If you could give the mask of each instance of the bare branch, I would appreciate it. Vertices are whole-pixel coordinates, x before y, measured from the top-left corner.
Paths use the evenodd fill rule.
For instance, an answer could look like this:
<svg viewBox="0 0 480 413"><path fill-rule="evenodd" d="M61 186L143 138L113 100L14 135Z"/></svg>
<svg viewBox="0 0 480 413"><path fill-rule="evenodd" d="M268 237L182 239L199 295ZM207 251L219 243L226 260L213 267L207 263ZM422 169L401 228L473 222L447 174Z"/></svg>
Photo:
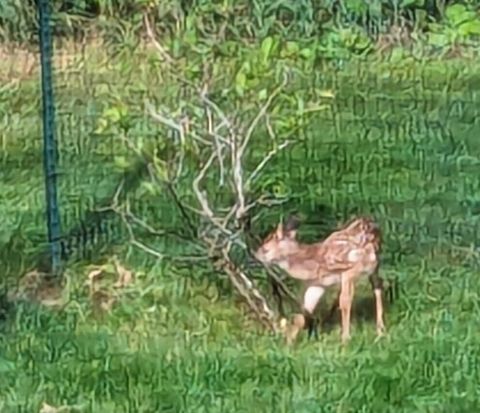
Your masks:
<svg viewBox="0 0 480 413"><path fill-rule="evenodd" d="M183 107L189 112L183 114L181 121L177 112L170 116L166 110L155 110L149 102L144 103L146 110L152 118L176 134L174 142L177 147L177 152L174 157L176 164L176 178L180 177L183 168L194 165L200 157L201 163L191 183L195 199L195 207L181 202L175 189L181 181L162 177L162 170L155 171L155 162L147 165L152 181L166 185L167 190L194 238L199 241L196 245L206 252L205 257L221 268L229 277L233 284L252 310L268 328L274 329L274 313L265 298L245 272L235 264L233 258L233 246L248 250L245 240L246 232L244 218L257 205L277 205L283 203L286 199L271 199L264 195L252 200L248 191L274 156L288 146L292 141L283 142L272 148L249 174L244 168L244 155L261 120L265 119L267 130L271 139L275 142L275 133L267 113L274 100L281 92L287 83L286 75L280 86L276 88L259 109L250 123L243 128L239 126L236 118L232 115L228 116L208 95L208 85L211 81L210 76L204 76L204 86L200 88L186 81L188 86L195 91L196 108L192 103ZM164 234L139 218L134 216L126 205L126 209L119 212L126 225L132 245L160 259L170 258L159 252L135 238L132 225L143 229L152 234ZM229 190L234 200L231 205L216 205L214 201L215 187L216 182L224 190ZM280 291L291 298L293 297L277 277L269 268L267 272L274 285L275 295ZM196 151L192 159L195 163L189 164L183 161L190 152L185 149L192 143ZM202 218L199 226L193 224L190 219L190 210ZM146 157L125 137L128 146L139 156ZM198 103L203 107L203 111L198 111Z"/></svg>
<svg viewBox="0 0 480 413"><path fill-rule="evenodd" d="M183 118L180 123L155 110L153 106L147 101L145 101L145 107L148 112L150 116L158 122L174 130L179 134L181 142L184 143L186 135L186 128L188 128L188 119ZM204 139L199 136L192 130L188 130L188 135L193 139L203 144L208 146L212 146L212 143Z"/></svg>
<svg viewBox="0 0 480 413"><path fill-rule="evenodd" d="M145 101L145 106L149 113L154 119L170 128L175 130L180 133L183 133L183 128L181 124L167 117L156 111L155 110L151 104L147 101Z"/></svg>
<svg viewBox="0 0 480 413"><path fill-rule="evenodd" d="M259 112L255 118L254 118L246 132L244 140L240 150L242 156L244 152L249 143L252 136L257 126L260 121L265 115L267 111L270 107L274 100L281 92L288 83L288 79L285 74L282 84L274 90L272 94L269 95L265 104L261 108Z"/></svg>
<svg viewBox="0 0 480 413"><path fill-rule="evenodd" d="M263 195L246 206L245 210L245 214L246 213L259 205L270 207L275 206L281 205L288 201L288 199L287 198L281 199L273 199L269 198L265 195Z"/></svg>
<svg viewBox="0 0 480 413"><path fill-rule="evenodd" d="M150 177L153 182L158 181L166 187L168 191L184 220L192 235L195 236L197 232L195 227L191 220L189 214L185 211L188 209L188 205L185 205L180 199L171 182L164 182L158 179L158 177L150 164L148 168Z"/></svg>
<svg viewBox="0 0 480 413"><path fill-rule="evenodd" d="M167 126L177 132L179 137L180 143L178 150L179 156L179 160L177 164L177 170L173 181L176 181L180 177L183 170L183 164L185 156L185 133L184 129L185 125L184 123L178 123L169 118L165 117L160 113L155 111L150 103L146 102L145 103L146 108L152 117L159 122Z"/></svg>
<svg viewBox="0 0 480 413"><path fill-rule="evenodd" d="M121 218L126 228L129 235L131 245L132 245L140 249L146 253L155 257L161 260L167 259L170 261L180 261L184 262L203 261L209 259L205 255L196 257L194 256L167 256L138 240L135 236L130 220L145 229L153 235L165 235L166 231L160 231L156 230L137 217L132 213L128 201L125 205L125 211L121 211L120 209L115 209L115 211Z"/></svg>
<svg viewBox="0 0 480 413"><path fill-rule="evenodd" d="M239 149L238 151L237 142L233 142L232 159L232 165L234 185L236 190L237 196L237 202L235 215L237 220L241 218L245 213L245 200L243 180L243 173L242 154Z"/></svg>
<svg viewBox="0 0 480 413"><path fill-rule="evenodd" d="M166 231L162 230L158 230L154 228L148 224L144 221L137 217L129 210L127 210L124 214L125 218L133 222L145 230L151 235L158 236L163 236L167 234Z"/></svg>
<svg viewBox="0 0 480 413"><path fill-rule="evenodd" d="M215 144L216 154L219 163L220 171L220 176L219 185L221 188L224 184L225 170L224 171L223 154L222 152L224 147L221 143L218 134L214 131L213 122L213 117L211 109L209 107L205 107L205 112L207 120L207 131L210 136L213 136Z"/></svg>
<svg viewBox="0 0 480 413"><path fill-rule="evenodd" d="M302 302L299 300L297 298L284 283L273 268L265 267L264 268L268 275L277 285L280 289L295 306L300 310L302 309Z"/></svg>
<svg viewBox="0 0 480 413"><path fill-rule="evenodd" d="M202 215L208 218L211 223L217 228L221 230L225 234L223 235L232 236L233 234L226 226L224 221L223 225L218 218L216 218L209 204L206 192L205 191L201 191L199 186L201 181L203 180L208 170L211 166L216 157L216 153L212 153L207 161L202 168L197 176L193 182L193 188L196 195L197 199L200 204L202 208Z"/></svg>
<svg viewBox="0 0 480 413"><path fill-rule="evenodd" d="M205 215L212 220L214 219L214 214L209 205L205 192L202 192L199 187L200 182L204 179L206 173L212 164L217 154L213 153L209 158L205 164L200 171L200 172L193 182L193 189Z"/></svg>
<svg viewBox="0 0 480 413"><path fill-rule="evenodd" d="M276 327L273 321L275 313L271 310L262 294L255 288L253 284L244 272L234 266L231 261L227 250L223 250L223 255L224 261L223 267L234 285L248 303L250 308L255 312L260 321L273 331L275 331Z"/></svg>
<svg viewBox="0 0 480 413"><path fill-rule="evenodd" d="M231 136L235 136L235 131L232 123L225 114L219 107L218 105L209 99L206 93L206 90L202 90L201 94L200 92L200 97L203 102L209 107L215 111L222 121L221 126L226 126Z"/></svg>
<svg viewBox="0 0 480 413"><path fill-rule="evenodd" d="M119 199L122 192L124 188L125 181L126 180L122 179L117 187L111 202L109 206L97 208L94 210L97 212L104 212L111 211L115 212L116 210L119 206Z"/></svg>
<svg viewBox="0 0 480 413"><path fill-rule="evenodd" d="M266 165L275 155L286 147L292 143L289 141L285 141L276 148L272 149L263 159L257 166L247 179L245 183L245 187L249 188L251 184Z"/></svg>
<svg viewBox="0 0 480 413"><path fill-rule="evenodd" d="M147 15L146 12L143 17L144 22L148 37L149 37L155 47L166 62L170 64L174 62L173 58L172 58L163 46L158 42L152 29Z"/></svg>
<svg viewBox="0 0 480 413"><path fill-rule="evenodd" d="M159 259L159 260L163 260L165 257L165 255L144 244L139 241L134 237L131 237L130 242L131 244L149 254Z"/></svg>
<svg viewBox="0 0 480 413"><path fill-rule="evenodd" d="M120 138L128 148L138 156L138 157L143 159L143 154L135 145L132 141L125 136L126 135L121 134L120 137Z"/></svg>
<svg viewBox="0 0 480 413"><path fill-rule="evenodd" d="M156 251L140 242L136 239L131 225L126 215L130 212L130 208L128 202L126 202L125 207L127 211L126 213L118 209L116 211L122 220L128 232L131 244L154 256L159 259L163 259L164 255L157 251Z"/></svg>
<svg viewBox="0 0 480 413"><path fill-rule="evenodd" d="M276 137L276 135L271 124L270 118L271 117L266 114L265 119L266 128L270 138L273 141L275 141Z"/></svg>
<svg viewBox="0 0 480 413"><path fill-rule="evenodd" d="M281 85L274 90L273 93L268 96L267 100L253 120L248 128L241 144L235 140L232 152L232 165L234 181L238 199L237 204L236 218L239 219L246 213L245 208L245 198L244 191L246 186L243 181L243 168L242 159L246 149L260 120L265 116L274 99L283 89L287 83L287 77L285 76ZM260 169L271 159L276 152L273 152L267 160L263 164Z"/></svg>

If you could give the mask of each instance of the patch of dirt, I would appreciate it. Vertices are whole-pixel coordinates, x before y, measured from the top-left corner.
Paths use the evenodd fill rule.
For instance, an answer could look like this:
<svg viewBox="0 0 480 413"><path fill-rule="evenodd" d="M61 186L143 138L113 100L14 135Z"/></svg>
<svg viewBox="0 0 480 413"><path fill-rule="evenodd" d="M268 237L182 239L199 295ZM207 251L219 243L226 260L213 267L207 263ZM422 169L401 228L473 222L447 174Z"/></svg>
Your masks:
<svg viewBox="0 0 480 413"><path fill-rule="evenodd" d="M134 282L135 276L133 272L122 265L119 261L117 257L113 257L110 261L101 266L91 268L87 275L87 279L84 283L84 286L88 287L88 295L95 313L103 313L111 311L114 305L120 297L122 290ZM10 289L7 294L7 302L13 303L23 301L32 303L51 308L63 308L67 303L67 292L66 278L55 278L37 270L33 270L28 272L20 278L16 287Z"/></svg>
<svg viewBox="0 0 480 413"><path fill-rule="evenodd" d="M40 69L40 50L36 50L30 46L11 44L2 44L0 47L0 82L17 82L29 79L39 79ZM63 42L54 49L52 60L53 69L55 73L61 73L71 71L77 71L81 70L86 60L93 56L106 55L104 47L100 40L93 39L86 43L81 44L72 42Z"/></svg>
<svg viewBox="0 0 480 413"><path fill-rule="evenodd" d="M35 53L22 48L12 48L5 46L0 46L0 82L4 82L21 81L29 78L36 74L35 69L39 66L38 57Z"/></svg>
<svg viewBox="0 0 480 413"><path fill-rule="evenodd" d="M19 281L17 287L10 290L7 295L7 299L11 302L22 301L27 301L49 307L54 307L54 308L63 306L65 302L63 295L64 286L62 281L48 276L47 274L34 270L25 274Z"/></svg>
<svg viewBox="0 0 480 413"><path fill-rule="evenodd" d="M401 47L406 49L410 49L413 45L415 41L412 35L413 33L412 28L404 24L400 25L392 25L389 31L386 33L379 34L376 41L376 50L381 54L385 53L389 53L393 48L397 47Z"/></svg>
<svg viewBox="0 0 480 413"><path fill-rule="evenodd" d="M120 290L126 287L134 282L135 277L132 271L127 269L121 264L116 256L110 262L98 267L93 267L87 276L87 279L84 284L89 290L89 296L95 313L100 314L111 311L114 305L118 300L120 296ZM116 281L112 283L109 276L115 275Z"/></svg>

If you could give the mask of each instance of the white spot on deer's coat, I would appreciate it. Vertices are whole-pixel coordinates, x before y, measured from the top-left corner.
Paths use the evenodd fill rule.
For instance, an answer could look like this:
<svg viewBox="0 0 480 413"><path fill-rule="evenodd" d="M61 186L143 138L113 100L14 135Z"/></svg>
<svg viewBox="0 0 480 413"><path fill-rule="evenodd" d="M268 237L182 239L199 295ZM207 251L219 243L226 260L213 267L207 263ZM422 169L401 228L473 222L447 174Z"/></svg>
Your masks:
<svg viewBox="0 0 480 413"><path fill-rule="evenodd" d="M359 249L354 249L350 251L349 252L347 256L348 261L352 262L356 262L360 260L361 259L363 255L363 251Z"/></svg>

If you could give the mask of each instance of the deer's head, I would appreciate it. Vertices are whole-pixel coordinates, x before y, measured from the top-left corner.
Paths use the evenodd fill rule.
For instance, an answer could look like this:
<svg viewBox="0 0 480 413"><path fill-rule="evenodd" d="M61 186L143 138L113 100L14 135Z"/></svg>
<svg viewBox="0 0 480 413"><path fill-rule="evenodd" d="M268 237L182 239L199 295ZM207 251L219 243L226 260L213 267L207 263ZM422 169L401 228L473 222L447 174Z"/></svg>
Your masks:
<svg viewBox="0 0 480 413"><path fill-rule="evenodd" d="M290 216L285 223L279 223L276 229L265 238L255 253L255 258L265 264L275 263L285 258L297 249L298 245L296 238L297 230L300 222L295 216Z"/></svg>

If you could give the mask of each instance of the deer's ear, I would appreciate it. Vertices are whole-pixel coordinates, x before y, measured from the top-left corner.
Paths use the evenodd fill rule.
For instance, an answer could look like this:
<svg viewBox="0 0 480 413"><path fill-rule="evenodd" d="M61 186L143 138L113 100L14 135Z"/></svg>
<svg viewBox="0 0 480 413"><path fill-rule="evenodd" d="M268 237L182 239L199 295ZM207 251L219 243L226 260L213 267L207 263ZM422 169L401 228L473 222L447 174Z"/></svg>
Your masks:
<svg viewBox="0 0 480 413"><path fill-rule="evenodd" d="M284 235L286 236L284 237L287 237L291 239L295 239L296 238L297 230L292 229L288 231L285 231Z"/></svg>
<svg viewBox="0 0 480 413"><path fill-rule="evenodd" d="M293 215L290 215L287 219L285 225L285 234L288 238L293 239L295 239L297 232L297 230L300 225L300 220L297 216Z"/></svg>
<svg viewBox="0 0 480 413"><path fill-rule="evenodd" d="M291 231L295 231L299 228L300 224L300 220L297 216L293 215L290 215L287 219L285 223L285 229L287 232Z"/></svg>
<svg viewBox="0 0 480 413"><path fill-rule="evenodd" d="M278 224L276 232L275 234L276 238L280 240L284 238L284 228L283 223L279 223L279 226Z"/></svg>

